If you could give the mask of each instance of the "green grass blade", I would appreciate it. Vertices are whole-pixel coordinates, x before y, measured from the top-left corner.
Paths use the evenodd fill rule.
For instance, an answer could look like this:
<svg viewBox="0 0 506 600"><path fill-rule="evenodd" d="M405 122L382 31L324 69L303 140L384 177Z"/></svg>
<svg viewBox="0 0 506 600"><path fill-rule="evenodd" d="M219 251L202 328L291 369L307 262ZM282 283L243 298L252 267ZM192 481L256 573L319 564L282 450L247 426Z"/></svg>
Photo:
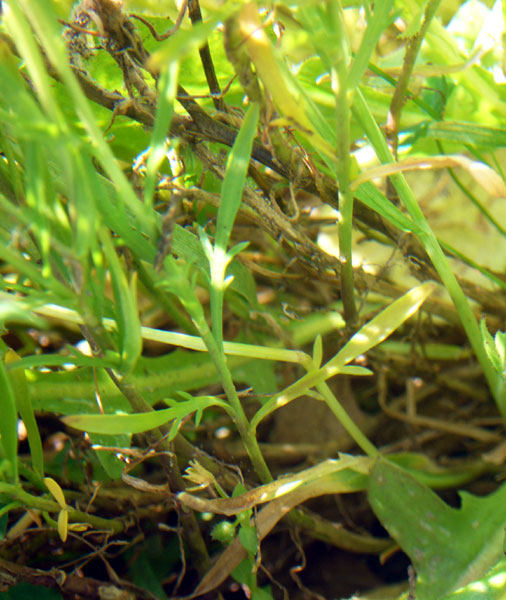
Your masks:
<svg viewBox="0 0 506 600"><path fill-rule="evenodd" d="M20 6L40 40L49 59L54 66L74 103L75 110L78 117L82 122L91 140L90 148L118 190L118 202L127 206L135 216L142 231L151 238L158 234L157 222L153 211L148 211L144 205L140 202L131 186L118 164L97 123L88 101L81 88L67 61L67 53L50 0L21 0L11 5L10 10L20 22L23 18ZM33 38L28 34L21 39L17 40L20 45L18 50L23 51L23 45ZM38 65L33 76L37 74L39 70L45 68Z"/></svg>
<svg viewBox="0 0 506 600"><path fill-rule="evenodd" d="M172 116L173 112L173 104L177 89L177 83L179 67L179 62L172 59L162 73L158 83L158 100L155 121L150 142L150 153L147 161L146 170L146 176L144 186L144 202L147 208L152 209L153 205L153 196L156 183L157 171L165 157L166 151L166 142Z"/></svg>
<svg viewBox="0 0 506 600"><path fill-rule="evenodd" d="M0 440L5 457L9 461L11 468L11 477L14 482L17 482L18 478L17 449L17 415L16 402L6 369L4 360L0 360Z"/></svg>
<svg viewBox="0 0 506 600"><path fill-rule="evenodd" d="M9 349L6 355L6 362L10 367L8 375L15 398L18 410L26 429L32 462L33 467L35 472L42 478L44 477L44 466L43 449L39 431L35 418L32 404L30 396L30 391L23 367L21 368L16 368L16 364L20 362L20 358L13 350Z"/></svg>
<svg viewBox="0 0 506 600"><path fill-rule="evenodd" d="M259 106L255 103L249 107L238 135L236 139L228 160L226 173L222 188L220 207L218 211L216 237L216 246L226 252L234 221L241 203L243 190L245 185L253 141L255 137L259 114Z"/></svg>
<svg viewBox="0 0 506 600"><path fill-rule="evenodd" d="M136 434L156 428L176 419L181 419L198 410L202 410L211 406L220 406L227 408L226 404L212 397L201 397L182 402L172 401L176 404L170 408L142 413L105 415L73 415L61 418L67 426L90 433L113 435L124 434Z"/></svg>
<svg viewBox="0 0 506 600"><path fill-rule="evenodd" d="M54 91L40 51L26 19L17 3L11 3L5 19L6 28L12 33L12 39L16 40L17 46L26 63L34 82L38 97L49 118L53 121L64 134L70 133L59 105L55 97ZM52 14L52 6L45 1L39 4L45 4ZM61 39L57 39L57 46L63 51ZM50 28L54 38L56 37L53 22Z"/></svg>
<svg viewBox="0 0 506 600"><path fill-rule="evenodd" d="M130 286L114 248L108 232L103 230L101 237L104 253L108 261L116 307L116 319L120 343L121 361L121 369L124 374L132 371L142 351L142 340L139 315L137 306L136 289L136 277L132 277Z"/></svg>
<svg viewBox="0 0 506 600"><path fill-rule="evenodd" d="M233 255L227 251L228 245L234 222L242 200L242 195L246 180L250 157L257 126L259 114L259 105L255 103L249 107L244 120L229 157L225 177L222 188L221 202L217 218L216 238L214 247L207 245L208 258L210 262L211 280L211 309L213 333L221 350L223 341L223 300L226 287L225 276L227 267Z"/></svg>
<svg viewBox="0 0 506 600"><path fill-rule="evenodd" d="M374 12L368 23L359 48L352 63L348 79L348 89L353 90L359 83L368 65L371 56L374 51L379 38L396 17L390 13L394 4L393 0L381 0L374 4Z"/></svg>
<svg viewBox="0 0 506 600"><path fill-rule="evenodd" d="M435 285L430 282L414 288L396 300L365 325L355 334L351 338L335 357L327 363L327 367L342 367L380 343L399 327L411 316L416 312L421 305L434 290Z"/></svg>

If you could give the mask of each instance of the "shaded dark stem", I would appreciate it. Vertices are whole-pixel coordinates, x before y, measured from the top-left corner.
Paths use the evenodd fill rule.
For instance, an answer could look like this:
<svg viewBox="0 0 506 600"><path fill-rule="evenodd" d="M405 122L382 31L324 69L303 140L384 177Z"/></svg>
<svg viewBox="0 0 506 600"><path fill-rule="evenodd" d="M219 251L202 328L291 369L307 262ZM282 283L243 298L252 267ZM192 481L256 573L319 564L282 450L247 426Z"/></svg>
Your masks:
<svg viewBox="0 0 506 600"><path fill-rule="evenodd" d="M126 597L127 591L133 592L138 600L152 600L156 599L151 593L128 582L120 582L113 583L82 576L78 571L73 574L66 574L63 570L53 569L46 571L7 561L0 558L0 587L4 592L20 583L28 583L34 586L60 590L67 597L77 597L85 599L97 599L108 597L122 598Z"/></svg>
<svg viewBox="0 0 506 600"><path fill-rule="evenodd" d="M210 52L209 44L207 42L199 49L199 53L206 78L210 91L213 96L213 102L216 109L223 112L226 111L225 103L221 95L221 91ZM202 16L198 0L188 0L188 9L190 18L193 25L202 21Z"/></svg>
<svg viewBox="0 0 506 600"><path fill-rule="evenodd" d="M413 69L422 43L429 26L440 4L441 0L430 0L426 6L424 20L418 32L408 41L401 73L397 82L390 106L387 123L387 134L393 155L397 158L398 138L402 110L409 93L408 87Z"/></svg>

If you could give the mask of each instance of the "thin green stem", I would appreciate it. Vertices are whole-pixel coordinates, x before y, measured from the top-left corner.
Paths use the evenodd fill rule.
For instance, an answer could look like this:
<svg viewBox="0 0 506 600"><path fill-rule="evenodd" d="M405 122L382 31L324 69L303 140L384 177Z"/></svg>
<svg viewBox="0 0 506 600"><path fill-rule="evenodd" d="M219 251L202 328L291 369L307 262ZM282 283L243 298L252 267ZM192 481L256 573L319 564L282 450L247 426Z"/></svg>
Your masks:
<svg viewBox="0 0 506 600"><path fill-rule="evenodd" d="M358 318L354 295L354 279L352 259L352 235L354 195L350 188L350 169L351 165L350 148L350 110L347 85L348 77L349 47L347 41L347 33L340 4L330 0L327 5L329 15L333 23L336 34L336 38L339 42L334 63L331 69L332 88L336 98L337 159L337 174L340 198L339 203L339 210L340 214L338 231L341 267L341 290L345 321L351 329L355 328Z"/></svg>
<svg viewBox="0 0 506 600"><path fill-rule="evenodd" d="M425 10L424 20L419 30L408 42L404 59L401 73L397 82L390 106L387 127L389 137L392 143L392 154L397 157L398 136L401 113L405 102L412 73L423 39L438 8L441 0L429 0Z"/></svg>
<svg viewBox="0 0 506 600"><path fill-rule="evenodd" d="M273 480L272 476L268 468L257 441L255 433L251 428L239 398L229 369L226 363L225 355L220 350L215 338L204 320L204 323L196 323L201 336L216 367L220 376L224 391L230 404L232 410L231 415L247 451L249 457L257 474L263 483L267 483Z"/></svg>
<svg viewBox="0 0 506 600"><path fill-rule="evenodd" d="M253 345L234 342L224 342L224 352L228 355L301 364L307 364L310 357L304 352L297 350ZM207 351L206 345L200 337L185 334L155 329L147 327L141 327L141 333L144 340L148 340L198 351ZM78 324L83 324L83 320L77 311L51 304L38 307L35 312L40 315ZM116 329L116 321L104 317L103 324L105 329L109 331ZM0 291L0 300L4 296Z"/></svg>
<svg viewBox="0 0 506 600"><path fill-rule="evenodd" d="M227 264L225 261L225 254L221 253L221 249L217 245L214 249L215 256L215 260L220 262L219 264L215 263L211 265L210 303L211 307L212 330L216 339L219 348L223 349L223 318L224 296L225 291L224 286L225 273ZM218 258L215 253L221 254Z"/></svg>
<svg viewBox="0 0 506 600"><path fill-rule="evenodd" d="M361 431L350 417L346 411L331 390L326 381L316 385L316 388L323 397L327 405L337 418L349 435L366 454L371 457L375 457L381 455L377 449Z"/></svg>

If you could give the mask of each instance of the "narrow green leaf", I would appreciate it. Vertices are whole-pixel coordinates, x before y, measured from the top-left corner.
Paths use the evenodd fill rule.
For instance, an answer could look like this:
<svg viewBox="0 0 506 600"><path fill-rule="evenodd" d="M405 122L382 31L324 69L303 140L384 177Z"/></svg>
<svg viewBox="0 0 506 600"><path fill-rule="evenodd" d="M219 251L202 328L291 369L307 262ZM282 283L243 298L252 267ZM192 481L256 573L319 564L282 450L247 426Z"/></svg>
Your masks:
<svg viewBox="0 0 506 600"><path fill-rule="evenodd" d="M47 114L54 122L63 133L68 133L68 129L66 125L65 120L55 96L55 92L45 66L40 49L37 44L26 19L18 3L14 3L13 5L9 5L9 9L5 17L5 23L12 36L18 45L18 49L23 57L29 70L42 105ZM55 30L55 25L51 23L50 31L54 34ZM52 8L45 3L47 8L52 12ZM62 45L62 41L58 39L58 45Z"/></svg>
<svg viewBox="0 0 506 600"><path fill-rule="evenodd" d="M385 195L374 185L370 181L360 185L355 192L358 199L370 208L382 216L402 231L408 232L419 233L420 229L413 221L413 220L400 210L400 209L387 199Z"/></svg>
<svg viewBox="0 0 506 600"><path fill-rule="evenodd" d="M315 368L320 368L323 355L323 350L322 337L319 333L315 339L313 345L313 361Z"/></svg>
<svg viewBox="0 0 506 600"><path fill-rule="evenodd" d="M348 78L348 89L353 90L359 83L367 67L372 54L380 37L390 24L394 21L395 17L391 12L392 7L394 4L393 0L382 0L374 4L374 12L368 22L366 30L363 35L359 49L356 54L353 61Z"/></svg>
<svg viewBox="0 0 506 600"><path fill-rule="evenodd" d="M71 163L73 171L72 176L72 198L76 208L76 216L74 220L75 236L75 253L80 258L86 257L96 243L96 233L101 225L95 201L103 202L104 193L100 178L91 163L90 157L85 154L81 148L74 148Z"/></svg>
<svg viewBox="0 0 506 600"><path fill-rule="evenodd" d="M124 373L128 373L133 370L142 351L142 339L140 321L137 307L136 288L136 277L132 275L131 286L128 282L118 257L113 247L109 234L103 231L101 235L104 253L108 261L116 304L117 322L121 353L121 368Z"/></svg>
<svg viewBox="0 0 506 600"><path fill-rule="evenodd" d="M502 373L504 369L504 361L501 357L496 346L496 342L492 336L488 331L485 319L480 320L480 330L483 340L484 347L488 357L492 363L495 369L498 373Z"/></svg>
<svg viewBox="0 0 506 600"><path fill-rule="evenodd" d="M179 66L179 62L173 58L180 58L176 53L171 59L163 70L158 82L158 100L155 121L150 142L150 151L146 166L146 176L144 186L144 202L147 207L151 208L153 204L153 195L157 179L157 171L161 164L165 158L166 150L166 143L173 112L173 103L176 95Z"/></svg>
<svg viewBox="0 0 506 600"><path fill-rule="evenodd" d="M184 402L174 401L175 405L171 408L143 413L128 414L86 415L73 415L61 418L65 424L79 430L100 434L135 434L159 427L175 419L182 418L197 410L213 406L225 406L223 402L211 397L200 397Z"/></svg>
<svg viewBox="0 0 506 600"><path fill-rule="evenodd" d="M128 412L129 408L128 402L101 367L108 366L118 369L119 365L107 362L101 365L95 362L95 369L81 368L68 371L60 370L51 372L43 372L39 369L28 371L29 383L32 390L32 402L35 410L52 411L59 414L93 413L96 408L96 391L98 390L111 412L120 411ZM182 390L197 390L207 385L219 382L215 367L208 354L201 352L187 352L178 349L164 356L156 358L146 358L141 356L134 371L130 376L134 385L142 391L144 397L150 405L160 402ZM236 380L247 381L247 364L251 362L248 358L229 356L227 362Z"/></svg>
<svg viewBox="0 0 506 600"><path fill-rule="evenodd" d="M506 147L506 128L501 128L487 127L471 123L448 121L428 121L420 123L413 127L406 130L407 133L411 131L418 137L426 137L443 141L475 146L489 150L493 148L499 148Z"/></svg>
<svg viewBox="0 0 506 600"><path fill-rule="evenodd" d="M144 234L150 236L156 233L157 226L154 211L149 211L139 200L117 162L98 125L90 105L68 63L67 54L52 3L48 0L19 0L10 7L9 13L15 15L16 22L26 23L20 9L22 9L38 37L49 59L61 78L62 82L73 101L75 111L85 128L92 142L88 147L100 162L107 174L118 190L117 201L122 207L126 205L135 216ZM48 79L42 59L32 65L30 73L38 87L38 78ZM34 38L27 29L23 37L13 36L19 44L20 53L26 54L25 45L29 42L32 46ZM60 117L59 106L53 110L54 118L62 130L68 131L64 119ZM53 89L49 83L46 87Z"/></svg>
<svg viewBox="0 0 506 600"><path fill-rule="evenodd" d="M428 282L414 288L395 301L360 329L346 344L333 359L327 363L327 367L343 366L358 356L367 352L386 338L416 312L421 305L433 291L435 287L433 283Z"/></svg>
<svg viewBox="0 0 506 600"><path fill-rule="evenodd" d="M228 160L226 173L222 188L220 207L218 211L216 237L216 246L226 252L234 221L242 199L242 195L245 184L253 142L256 132L259 114L259 104L253 103L249 107L238 135L236 139Z"/></svg>
<svg viewBox="0 0 506 600"><path fill-rule="evenodd" d="M175 254L179 257L184 259L187 263L191 263L198 267L210 277L210 271L209 260L202 247L201 243L196 236L176 223L173 232L172 247ZM227 269L227 273L234 277L230 285L230 289L235 291L247 301L251 308L258 308L255 281L251 273L242 263L237 260L232 260Z"/></svg>
<svg viewBox="0 0 506 600"><path fill-rule="evenodd" d="M26 429L32 462L33 470L42 478L44 475L44 467L43 448L31 401L30 392L24 369L14 367L20 360L20 358L13 350L9 349L6 355L6 364L10 365L8 375L15 398L18 410Z"/></svg>
<svg viewBox="0 0 506 600"><path fill-rule="evenodd" d="M367 375L371 374L368 369L355 365L346 365L358 356L366 352L381 342L387 337L416 311L434 289L434 283L426 283L411 290L398 299L360 329L334 357L321 367L310 371L293 384L269 398L258 411L252 421L252 426L256 427L267 415L296 398L304 394L310 389L324 382L331 377L339 373L345 373L353 375Z"/></svg>
<svg viewBox="0 0 506 600"><path fill-rule="evenodd" d="M242 200L242 195L246 180L253 142L256 132L259 114L259 107L257 103L252 103L249 107L241 128L234 143L227 165L226 173L222 188L221 201L217 216L216 239L214 247L202 240L203 247L209 258L211 277L211 306L212 328L213 333L221 351L223 344L223 302L225 290L230 281L225 279L226 270L233 256L227 249L234 222Z"/></svg>
<svg viewBox="0 0 506 600"><path fill-rule="evenodd" d="M0 440L4 453L5 457L9 462L11 466L11 475L14 482L18 481L17 446L18 441L17 430L17 416L16 403L14 395L7 373L4 360L0 360Z"/></svg>

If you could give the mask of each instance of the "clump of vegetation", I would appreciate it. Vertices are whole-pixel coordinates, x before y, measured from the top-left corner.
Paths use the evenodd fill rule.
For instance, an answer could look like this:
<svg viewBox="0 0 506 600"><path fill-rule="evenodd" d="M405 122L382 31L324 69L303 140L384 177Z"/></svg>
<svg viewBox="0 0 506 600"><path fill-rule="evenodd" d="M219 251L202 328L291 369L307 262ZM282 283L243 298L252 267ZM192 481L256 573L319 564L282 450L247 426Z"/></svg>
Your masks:
<svg viewBox="0 0 506 600"><path fill-rule="evenodd" d="M145 2L126 6L119 0L84 0L73 5L45 0L4 2L0 39L0 181L1 337L0 350L0 586L7 598L237 598L395 598L485 600L505 597L506 562L503 555L506 487L502 484L506 409L506 305L503 149L506 145L503 16L500 4L383 1L372 4L314 0L276 3L184 0L177 7Z"/></svg>

